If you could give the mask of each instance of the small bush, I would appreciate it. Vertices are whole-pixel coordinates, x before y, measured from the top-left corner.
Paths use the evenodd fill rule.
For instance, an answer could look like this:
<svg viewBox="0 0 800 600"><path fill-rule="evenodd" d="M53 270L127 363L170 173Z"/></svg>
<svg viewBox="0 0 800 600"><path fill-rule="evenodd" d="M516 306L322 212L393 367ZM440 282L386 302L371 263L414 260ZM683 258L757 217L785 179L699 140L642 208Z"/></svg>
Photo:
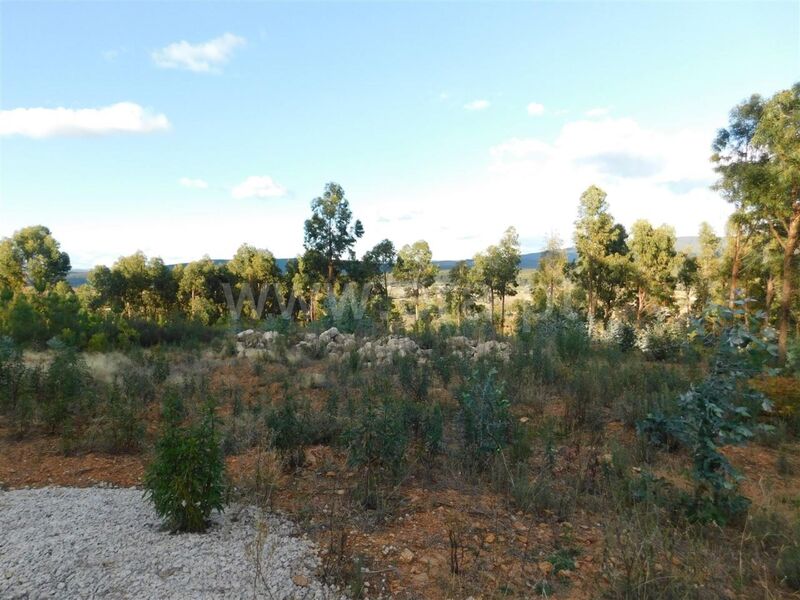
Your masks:
<svg viewBox="0 0 800 600"><path fill-rule="evenodd" d="M668 322L657 322L638 333L636 345L649 360L660 361L676 360L680 356L681 350L684 345L685 336L680 327L674 323Z"/></svg>
<svg viewBox="0 0 800 600"><path fill-rule="evenodd" d="M460 398L464 424L464 437L465 447L469 455L475 460L488 457L503 450L510 442L512 430L509 403L504 393L503 385L497 381L497 372L493 368L484 373L477 368L466 383L466 388Z"/></svg>
<svg viewBox="0 0 800 600"><path fill-rule="evenodd" d="M209 403L200 422L194 425L182 426L169 405L165 406L163 431L157 443L155 460L147 467L144 480L145 495L153 504L158 514L172 531L191 532L206 531L208 518L213 510L223 510L226 503L225 496L226 486L225 465L220 445L213 404Z"/></svg>

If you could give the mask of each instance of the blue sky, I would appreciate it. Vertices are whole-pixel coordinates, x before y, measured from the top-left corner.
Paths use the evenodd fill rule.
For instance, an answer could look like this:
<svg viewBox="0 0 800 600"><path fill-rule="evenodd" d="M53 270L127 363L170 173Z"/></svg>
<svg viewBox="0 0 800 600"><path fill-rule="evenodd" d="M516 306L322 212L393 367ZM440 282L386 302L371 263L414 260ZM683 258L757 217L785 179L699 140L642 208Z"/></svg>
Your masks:
<svg viewBox="0 0 800 600"><path fill-rule="evenodd" d="M569 243L580 191L593 182L607 189L613 215L628 226L639 217L674 225L679 235L693 235L702 219L721 229L729 209L707 186L714 180L708 162L710 140L734 104L752 92L770 94L795 82L800 74L800 6L797 2L595 3L386 3L2 2L0 82L0 237L35 222L49 226L77 266L91 266L140 249L170 262L231 255L243 241L292 257L302 250L302 226L312 200L331 179L342 184L367 233L360 251L387 236L399 245L427 238L436 258L465 258L498 239L507 225L516 225L526 250L538 250L552 231Z"/></svg>

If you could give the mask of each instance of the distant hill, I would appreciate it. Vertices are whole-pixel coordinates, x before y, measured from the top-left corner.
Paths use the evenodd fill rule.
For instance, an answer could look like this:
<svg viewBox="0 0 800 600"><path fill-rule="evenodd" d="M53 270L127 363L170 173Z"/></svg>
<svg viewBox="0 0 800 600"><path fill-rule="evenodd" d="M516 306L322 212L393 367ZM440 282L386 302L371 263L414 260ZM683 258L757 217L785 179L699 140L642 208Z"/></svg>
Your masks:
<svg viewBox="0 0 800 600"><path fill-rule="evenodd" d="M699 248L699 238L695 236L683 236L676 239L676 250L690 254L695 254ZM521 269L536 269L545 251L522 254L520 265ZM67 280L73 288L85 284L90 269L74 269L67 275ZM451 270L460 260L439 260L434 262L441 270ZM286 258L276 258L276 263L281 270L285 270L287 264L290 259ZM577 256L575 248L566 248L568 261L573 261ZM229 259L211 259L217 265L225 265ZM472 259L465 260L470 265L474 264ZM178 265L167 265L172 268ZM179 263L184 265L188 263Z"/></svg>
<svg viewBox="0 0 800 600"><path fill-rule="evenodd" d="M521 255L520 267L523 269L533 269L537 268L542 257L545 253L545 251L530 253ZM456 260L441 260L432 262L441 268L439 269L447 270L451 269L460 261ZM566 251L568 260L571 261L575 259L577 255L574 248L567 248ZM473 264L473 259L467 259L466 261L471 267Z"/></svg>

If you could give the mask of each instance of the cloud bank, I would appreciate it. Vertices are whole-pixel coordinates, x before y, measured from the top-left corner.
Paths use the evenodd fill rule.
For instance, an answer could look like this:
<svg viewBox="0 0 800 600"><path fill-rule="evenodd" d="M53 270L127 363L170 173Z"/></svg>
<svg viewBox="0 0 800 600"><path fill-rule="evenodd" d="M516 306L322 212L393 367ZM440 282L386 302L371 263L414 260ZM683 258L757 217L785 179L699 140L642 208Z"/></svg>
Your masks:
<svg viewBox="0 0 800 600"><path fill-rule="evenodd" d="M120 133L146 133L169 130L172 125L164 114L154 113L135 103L129 102L121 102L106 107L81 109L57 108L20 108L0 111L0 137L11 136L19 136L39 139L60 136L96 136Z"/></svg>

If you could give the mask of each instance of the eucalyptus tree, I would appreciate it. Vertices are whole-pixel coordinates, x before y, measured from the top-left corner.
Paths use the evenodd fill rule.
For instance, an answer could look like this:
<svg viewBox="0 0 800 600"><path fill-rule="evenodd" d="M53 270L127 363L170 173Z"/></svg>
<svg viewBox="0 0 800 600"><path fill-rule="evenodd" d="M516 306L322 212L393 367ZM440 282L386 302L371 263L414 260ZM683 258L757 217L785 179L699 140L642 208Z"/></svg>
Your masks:
<svg viewBox="0 0 800 600"><path fill-rule="evenodd" d="M551 234L547 240L546 248L540 259L537 269L537 282L545 288L548 308L553 308L555 304L556 295L565 281L565 271L567 263L567 255L563 247L563 243L557 234Z"/></svg>
<svg viewBox="0 0 800 600"><path fill-rule="evenodd" d="M678 266L677 255L675 249L676 237L673 229L665 225L655 228L644 219L635 222L632 228L632 237L630 243L630 250L636 286L637 326L641 324L642 318L653 302L662 303L671 303L675 289L675 277Z"/></svg>
<svg viewBox="0 0 800 600"><path fill-rule="evenodd" d="M456 317L457 323L460 326L465 316L474 306L475 299L479 293L479 283L476 278L475 273L475 269L471 267L467 261L462 260L457 262L449 271L445 294L445 300L450 311Z"/></svg>
<svg viewBox="0 0 800 600"><path fill-rule="evenodd" d="M721 240L707 222L703 222L700 227L698 239L699 247L696 259L697 269L697 279L695 289L697 297L697 304L702 307L719 297L719 283L721 263Z"/></svg>
<svg viewBox="0 0 800 600"><path fill-rule="evenodd" d="M69 254L60 250L60 246L47 227L39 225L23 228L13 233L11 237L0 240L0 284L14 290L19 290L27 286L38 292L42 292L54 286L60 281L64 281L71 268Z"/></svg>
<svg viewBox="0 0 800 600"><path fill-rule="evenodd" d="M265 292L264 288L275 286L281 282L281 272L273 255L269 250L260 249L248 244L242 244L238 249L232 260L227 263L227 268L240 294L245 293L244 286L248 286L250 292L254 297ZM275 313L276 294L281 292L276 286L273 294L268 294L264 299L266 309L268 313ZM257 318L261 315L253 315Z"/></svg>
<svg viewBox="0 0 800 600"><path fill-rule="evenodd" d="M311 204L312 216L304 223L304 245L306 250L318 253L325 261L325 276L329 292L333 290L333 284L342 261L342 257L353 248L357 240L363 236L364 230L360 220L354 220L344 191L340 185L333 182L326 184L323 195L314 199Z"/></svg>
<svg viewBox="0 0 800 600"><path fill-rule="evenodd" d="M779 314L779 331L778 335L779 359L783 362L786 356L797 267L796 251L800 245L800 82L789 89L780 91L767 100L757 95L738 105L731 112L728 127L721 129L714 140L712 157L719 177L716 187L736 208L742 219L762 224L767 228L782 250L782 279Z"/></svg>
<svg viewBox="0 0 800 600"><path fill-rule="evenodd" d="M394 278L401 284L405 284L415 303L415 323L419 318L420 294L426 289L432 286L435 281L439 268L432 263L432 253L427 242L422 239L411 245L404 245L397 254L397 259L393 271Z"/></svg>
<svg viewBox="0 0 800 600"><path fill-rule="evenodd" d="M601 280L603 264L609 254L607 248L613 237L614 220L608 211L607 194L599 188L593 185L583 192L580 198L578 219L575 224L574 240L577 253L577 267L579 275L587 294L587 307L590 320L594 320L597 310L597 289Z"/></svg>

